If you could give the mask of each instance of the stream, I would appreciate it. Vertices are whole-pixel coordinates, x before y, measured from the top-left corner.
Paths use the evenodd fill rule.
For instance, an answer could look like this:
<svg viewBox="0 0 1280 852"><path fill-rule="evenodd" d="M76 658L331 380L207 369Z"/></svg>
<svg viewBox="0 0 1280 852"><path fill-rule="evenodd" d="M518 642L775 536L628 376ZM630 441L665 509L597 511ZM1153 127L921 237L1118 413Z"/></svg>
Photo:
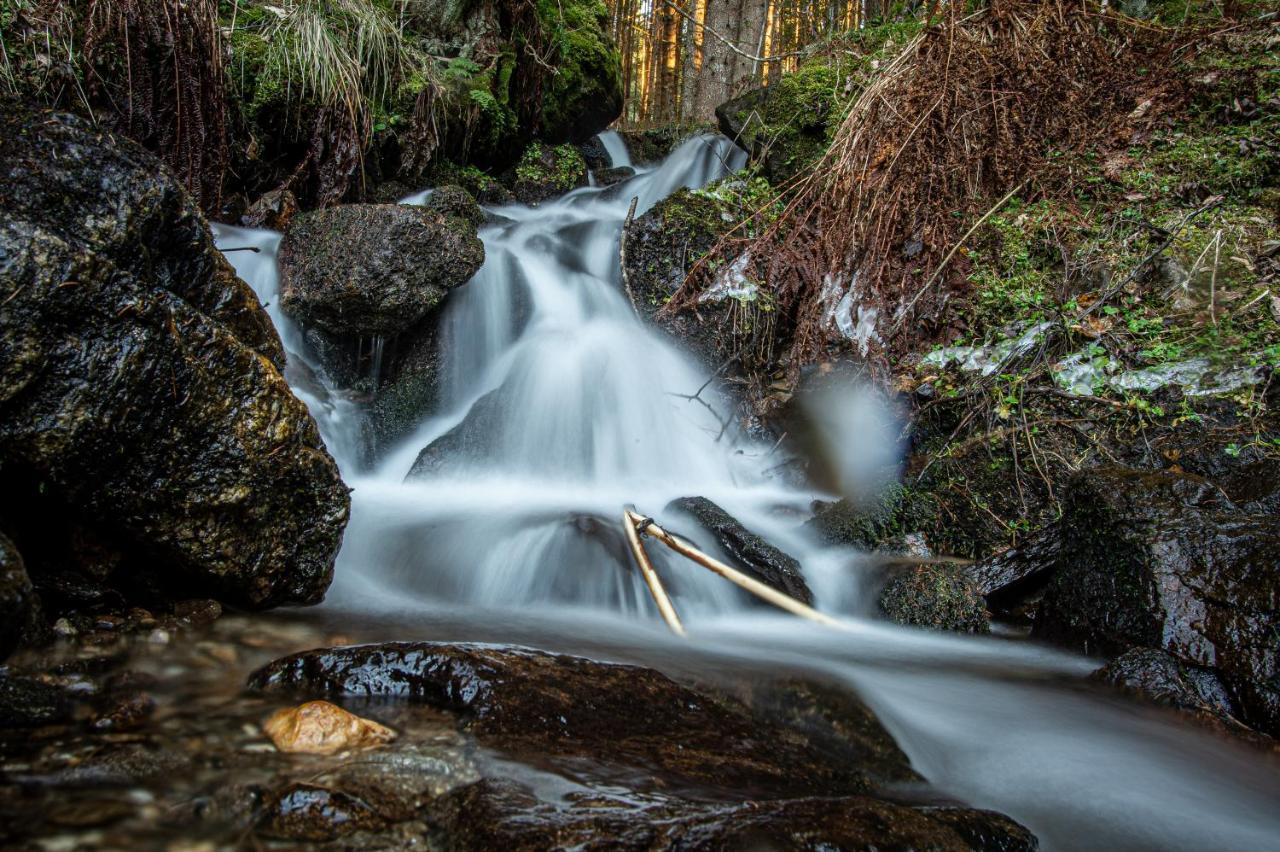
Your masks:
<svg viewBox="0 0 1280 852"><path fill-rule="evenodd" d="M618 257L621 230L633 197L640 215L680 187L698 187L741 168L746 155L721 136L689 139L663 162L611 187L583 187L539 206L494 207L481 233L487 260L472 281L449 295L442 320L441 401L412 436L368 470L360 461L360 406L335 389L288 377L311 410L353 493L351 518L322 617L367 638L504 642L650 665L672 674L814 672L844 682L874 709L937 796L1004 812L1033 830L1045 849L1280 849L1280 773L1272 760L1200 731L1161 711L1129 702L1085 680L1099 663L1021 640L944 634L904 628L872 617L862 553L819 545L802 527L818 494L778 477L775 448L723 428L715 412L733 409L712 390L706 369L638 319L625 295ZM664 508L673 498L706 496L801 563L820 609L843 617L853 629L837 632L759 607L719 577L648 546L690 635L683 641L667 632L621 541L621 514L627 503L665 523ZM277 233L215 226L220 246L257 246L226 255L265 302L294 363L308 360L302 333L278 310ZM426 476L405 478L422 448L464 422L481 453L453 458ZM871 458L894 454L877 430L850 427L850 452ZM619 136L601 134L614 165L632 165Z"/></svg>

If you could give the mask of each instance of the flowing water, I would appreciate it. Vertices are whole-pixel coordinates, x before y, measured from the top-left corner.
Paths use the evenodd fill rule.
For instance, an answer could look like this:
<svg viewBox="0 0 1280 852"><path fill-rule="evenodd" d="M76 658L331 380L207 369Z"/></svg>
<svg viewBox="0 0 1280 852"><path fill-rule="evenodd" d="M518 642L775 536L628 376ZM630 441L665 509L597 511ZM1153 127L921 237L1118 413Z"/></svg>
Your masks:
<svg viewBox="0 0 1280 852"><path fill-rule="evenodd" d="M1084 678L1097 662L1006 639L964 637L911 630L868 618L858 553L819 546L801 529L814 495L769 475L779 467L776 449L723 429L719 414L732 409L707 383L707 371L638 319L624 294L618 262L619 234L633 198L639 215L680 187L698 187L743 165L743 154L720 136L689 140L660 165L611 188L583 188L535 208L511 206L490 210L484 266L472 281L449 296L442 322L442 399L414 434L370 471L359 464L360 409L307 364L305 340L277 308L276 233L218 227L219 245L261 249L227 255L267 304L291 355L290 381L312 411L353 492L352 515L326 608L340 617L383 622L388 639L428 638L516 642L644 663L687 674L740 670L816 672L845 682L873 708L938 794L1007 813L1036 832L1045 848L1280 849L1280 775L1274 762L1092 687ZM622 545L620 518L626 503L679 528L682 520L663 511L672 498L704 495L802 562L820 608L843 615L854 629L836 632L760 609L716 576L650 548L691 636L684 642L667 634ZM463 422L480 454L455 458L427 478L405 478L421 449ZM849 428L847 442L856 456L891 453L873 429ZM601 140L616 165L631 165L620 136L605 133ZM425 192L403 202L423 203Z"/></svg>

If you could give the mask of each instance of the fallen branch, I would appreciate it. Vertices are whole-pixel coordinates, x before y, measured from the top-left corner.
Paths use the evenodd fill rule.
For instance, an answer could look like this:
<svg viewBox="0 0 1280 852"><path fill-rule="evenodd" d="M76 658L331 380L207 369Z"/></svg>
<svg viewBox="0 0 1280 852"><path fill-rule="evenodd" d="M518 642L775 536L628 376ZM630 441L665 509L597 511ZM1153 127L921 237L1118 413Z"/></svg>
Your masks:
<svg viewBox="0 0 1280 852"><path fill-rule="evenodd" d="M686 632L640 540L635 519L640 517L628 508L624 512L623 523L625 532L635 560L662 617L672 632L684 638Z"/></svg>
<svg viewBox="0 0 1280 852"><path fill-rule="evenodd" d="M742 573L672 535L649 519L642 516L631 509L626 509L625 514L629 536L637 529L661 542L671 549L735 584L752 594L777 607L810 620L839 629L849 629L848 625L814 609L790 596L783 593Z"/></svg>

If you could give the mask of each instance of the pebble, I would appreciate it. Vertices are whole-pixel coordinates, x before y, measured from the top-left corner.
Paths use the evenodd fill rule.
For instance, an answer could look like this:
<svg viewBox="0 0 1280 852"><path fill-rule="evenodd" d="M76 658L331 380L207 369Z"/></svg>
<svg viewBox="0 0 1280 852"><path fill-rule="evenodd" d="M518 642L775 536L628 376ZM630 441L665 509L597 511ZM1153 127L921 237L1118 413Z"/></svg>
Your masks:
<svg viewBox="0 0 1280 852"><path fill-rule="evenodd" d="M271 715L263 724L263 730L270 737L276 748L283 752L321 754L331 754L347 749L381 745L396 737L395 732L379 723L359 717L327 701L310 701L296 707L282 708Z"/></svg>

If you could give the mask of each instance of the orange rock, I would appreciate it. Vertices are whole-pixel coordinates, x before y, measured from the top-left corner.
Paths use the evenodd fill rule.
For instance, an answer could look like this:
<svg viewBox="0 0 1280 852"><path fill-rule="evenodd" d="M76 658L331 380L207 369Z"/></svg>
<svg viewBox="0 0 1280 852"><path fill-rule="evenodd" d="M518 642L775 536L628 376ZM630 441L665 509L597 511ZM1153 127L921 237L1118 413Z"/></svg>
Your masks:
<svg viewBox="0 0 1280 852"><path fill-rule="evenodd" d="M386 743L396 736L396 732L380 724L360 717L326 701L310 701L296 707L282 708L271 715L263 724L263 729L279 751L295 753L330 754L347 749L376 746Z"/></svg>

